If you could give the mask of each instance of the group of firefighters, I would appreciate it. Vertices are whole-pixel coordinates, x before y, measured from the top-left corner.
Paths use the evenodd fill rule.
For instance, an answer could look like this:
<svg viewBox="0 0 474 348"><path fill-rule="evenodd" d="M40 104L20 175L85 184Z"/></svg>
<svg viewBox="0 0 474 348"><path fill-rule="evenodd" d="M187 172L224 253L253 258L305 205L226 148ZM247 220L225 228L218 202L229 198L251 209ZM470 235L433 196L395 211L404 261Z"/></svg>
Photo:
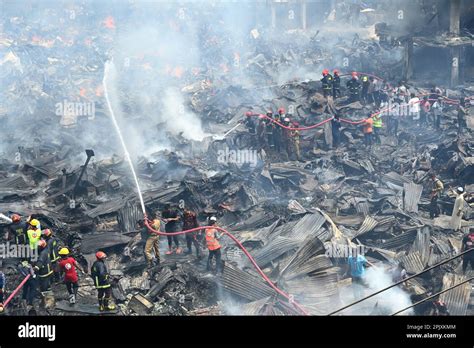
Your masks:
<svg viewBox="0 0 474 348"><path fill-rule="evenodd" d="M78 288L78 271L87 274L87 270L81 267L71 254L68 248L60 246L59 240L53 236L53 231L49 228L42 229L39 219L29 217L24 220L19 214L13 214L7 230L6 239L14 241L18 245L24 245L32 250L37 249L38 253L36 257L23 258L18 266L19 274L25 277L30 276L23 286L22 298L27 306L33 306L33 302L39 293L44 297L48 294L52 294L51 287L54 282L58 283L62 280L68 291L70 304L75 305ZM183 251L179 245L179 238L172 233L199 227L196 214L188 208L181 212L167 204L161 214L161 218L154 219L151 223L151 227L158 232L161 228L161 221L165 222L165 233L171 234L167 237L169 249L165 254L169 255L175 252L179 254ZM215 259L217 273L222 273L221 247L219 240L221 235L215 227L218 219L212 215L208 220L209 228L204 228L204 233L200 230L185 235L189 254L192 254L192 246L194 245L198 259L202 258L202 244L204 238L209 252L206 270L211 271L211 262ZM116 307L112 299L111 282L110 275L105 261L107 257L106 253L100 250L96 254L96 260L92 265L90 274L98 293L99 311L113 311ZM141 236L145 243L144 252L149 268L160 263L159 242L159 235L146 226L143 220L138 223L142 227ZM4 291L6 281L4 273L0 272L0 312L3 311ZM173 250L173 242L176 248Z"/></svg>

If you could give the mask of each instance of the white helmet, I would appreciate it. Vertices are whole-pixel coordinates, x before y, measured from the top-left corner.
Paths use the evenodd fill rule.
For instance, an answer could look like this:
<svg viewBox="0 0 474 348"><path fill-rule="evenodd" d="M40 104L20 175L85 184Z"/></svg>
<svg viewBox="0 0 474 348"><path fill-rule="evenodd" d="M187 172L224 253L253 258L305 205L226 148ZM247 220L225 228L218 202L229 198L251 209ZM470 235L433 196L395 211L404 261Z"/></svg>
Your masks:
<svg viewBox="0 0 474 348"><path fill-rule="evenodd" d="M214 216L211 216L209 219L209 221L214 222L218 221L216 220L218 219Z"/></svg>
<svg viewBox="0 0 474 348"><path fill-rule="evenodd" d="M457 190L457 192L461 194L461 193L465 192L464 191L463 187L458 187Z"/></svg>

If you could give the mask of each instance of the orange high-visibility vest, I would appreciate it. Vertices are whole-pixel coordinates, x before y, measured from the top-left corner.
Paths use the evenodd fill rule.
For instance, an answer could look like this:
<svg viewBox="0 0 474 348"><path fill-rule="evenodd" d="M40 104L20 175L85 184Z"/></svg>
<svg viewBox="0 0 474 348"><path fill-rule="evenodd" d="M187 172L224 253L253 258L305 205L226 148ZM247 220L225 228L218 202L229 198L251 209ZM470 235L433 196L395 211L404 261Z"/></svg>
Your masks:
<svg viewBox="0 0 474 348"><path fill-rule="evenodd" d="M212 251L212 250L216 250L220 248L221 247L218 241L215 236L215 235L217 232L217 230L213 228L208 228L205 233L206 241L208 249Z"/></svg>

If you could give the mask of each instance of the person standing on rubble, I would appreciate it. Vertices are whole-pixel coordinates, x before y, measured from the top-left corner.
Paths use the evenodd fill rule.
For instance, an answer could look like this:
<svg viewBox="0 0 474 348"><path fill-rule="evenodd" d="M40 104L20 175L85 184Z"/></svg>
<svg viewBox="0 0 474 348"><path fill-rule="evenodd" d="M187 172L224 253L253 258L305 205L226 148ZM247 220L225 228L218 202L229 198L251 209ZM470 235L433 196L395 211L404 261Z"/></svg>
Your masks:
<svg viewBox="0 0 474 348"><path fill-rule="evenodd" d="M274 125L273 118L273 113L270 109L266 114L266 123L267 125L265 129L266 133L268 147L270 148L274 148L273 137L273 132L275 124Z"/></svg>
<svg viewBox="0 0 474 348"><path fill-rule="evenodd" d="M196 232L187 233L185 234L187 245L188 250L187 251L187 255L192 254L192 245L194 245L196 252L197 259L201 259L200 241L202 236L201 231L194 231ZM185 208L183 215L183 230L188 230L198 228L199 224L197 218L197 214L193 211L187 208Z"/></svg>
<svg viewBox="0 0 474 348"><path fill-rule="evenodd" d="M418 121L420 117L420 99L417 97L416 97L414 93L411 93L410 96L411 97L408 103L409 105L409 115L411 118L411 120L418 122Z"/></svg>
<svg viewBox="0 0 474 348"><path fill-rule="evenodd" d="M33 301L36 296L37 288L38 287L37 282L37 277L35 271L33 267L27 259L23 259L21 263L19 264L18 268L19 274L23 277L30 275L30 278L26 282L23 287L22 294L22 300L25 301L27 306L33 306Z"/></svg>
<svg viewBox="0 0 474 348"><path fill-rule="evenodd" d="M264 115L259 115L259 119L257 127L257 134L258 150L260 151L263 149L267 149L266 126L267 128L266 120Z"/></svg>
<svg viewBox="0 0 474 348"><path fill-rule="evenodd" d="M322 73L322 77L323 76L320 81L322 82L323 96L326 98L332 94L333 86L333 78L331 74L329 74L329 70L328 69L324 69Z"/></svg>
<svg viewBox="0 0 474 348"><path fill-rule="evenodd" d="M461 97L459 103L457 112L458 128L460 134L464 131L462 130L466 128L466 117L467 117L469 113L469 109L467 108L466 101L464 97Z"/></svg>
<svg viewBox="0 0 474 348"><path fill-rule="evenodd" d="M289 157L291 153L291 129L287 129L290 128L291 126L291 121L289 117L285 117L282 122L283 125L288 128L282 128L282 147L283 151L282 152L285 156L283 157L289 158Z"/></svg>
<svg viewBox="0 0 474 348"><path fill-rule="evenodd" d="M440 129L441 118L443 105L442 106L442 102L443 102L441 97L438 97L436 101L435 100L431 107L431 111L433 116L433 123L435 128Z"/></svg>
<svg viewBox="0 0 474 348"><path fill-rule="evenodd" d="M51 278L53 274L53 271L50 256L50 252L46 240L39 240L37 245L39 253L38 259L34 267L36 273L37 273L39 280L39 287L41 292L43 293L47 291L51 291Z"/></svg>
<svg viewBox="0 0 474 348"><path fill-rule="evenodd" d="M350 103L358 101L359 99L360 83L358 79L357 72L352 72L351 77L352 75L351 80L347 81L346 85L349 90L349 98L348 102Z"/></svg>
<svg viewBox="0 0 474 348"><path fill-rule="evenodd" d="M444 186L442 182L439 178L437 178L435 174L431 174L431 178L433 182L433 187L431 192L430 211L430 218L432 219L439 216L440 214L440 209L438 205L438 200L441 196L442 193L444 189Z"/></svg>
<svg viewBox="0 0 474 348"><path fill-rule="evenodd" d="M357 252L357 249L353 249L356 250L348 257L347 262L347 269L346 274L351 276L355 298L358 299L363 296L363 287L366 287L365 277L366 273L365 268L373 266L364 256Z"/></svg>
<svg viewBox="0 0 474 348"><path fill-rule="evenodd" d="M333 98L335 99L341 96L340 85L341 85L341 81L339 73L340 72L336 69L334 69L333 74Z"/></svg>
<svg viewBox="0 0 474 348"><path fill-rule="evenodd" d="M466 235L463 238L462 243L462 247L461 252L463 252L469 250L474 249L474 230L471 228L470 232ZM462 270L465 275L468 265L470 265L471 269L474 270L474 250L463 255Z"/></svg>
<svg viewBox="0 0 474 348"><path fill-rule="evenodd" d="M278 125L278 124L274 122L272 125L273 129L272 130L273 137L273 141L275 152L279 154L281 152L282 134L282 127ZM278 109L278 113L279 114L275 115L275 121L280 123L281 123L282 118L286 117L285 116L285 110L284 108L280 108Z"/></svg>
<svg viewBox="0 0 474 348"><path fill-rule="evenodd" d="M430 112L431 106L429 101L428 100L428 96L424 96L420 104L420 125L425 126L428 124L427 119L428 121L428 116Z"/></svg>
<svg viewBox="0 0 474 348"><path fill-rule="evenodd" d="M165 228L165 233L171 233L178 232L178 223L181 218L179 212L175 209L172 208L170 204L165 204L165 208L162 212L162 220L166 223ZM173 253L172 245L174 240L176 248L176 253L181 255L182 250L179 246L179 240L177 235L169 236L171 235L167 236L168 242L168 250L165 255L169 255Z"/></svg>
<svg viewBox="0 0 474 348"><path fill-rule="evenodd" d="M368 76L364 75L361 79L362 83L361 94L361 98L364 104L367 104L369 101L368 96L370 84L370 81Z"/></svg>
<svg viewBox="0 0 474 348"><path fill-rule="evenodd" d="M64 283L66 287L69 294L69 300L70 304L75 304L78 288L78 275L76 269L84 273L85 272L79 265L74 258L70 256L69 249L65 248L60 248L59 253L61 259L58 263L60 269L64 274Z"/></svg>
<svg viewBox="0 0 474 348"><path fill-rule="evenodd" d="M291 143L295 153L297 161L301 161L300 142L300 131L296 128L300 127L298 122L293 122L292 125L294 129L292 129L290 134L291 138Z"/></svg>
<svg viewBox="0 0 474 348"><path fill-rule="evenodd" d="M18 214L13 214L11 217L12 222L9 227L8 229L9 235L9 239L11 239L11 236L14 236L15 243L18 245L26 245L27 243L27 235L28 227L26 222L22 221L21 216Z"/></svg>
<svg viewBox="0 0 474 348"><path fill-rule="evenodd" d="M5 275L1 270L0 272L0 307L4 308L3 307L4 299L4 295L6 284L6 279Z"/></svg>
<svg viewBox="0 0 474 348"><path fill-rule="evenodd" d="M53 238L53 233L51 229L44 229L42 232L43 237L46 241L50 252L50 257L54 274L54 279L57 283L58 282L60 281L60 277L59 270L58 261L60 258L58 251L59 251L59 245L57 240L54 236Z"/></svg>
<svg viewBox="0 0 474 348"><path fill-rule="evenodd" d="M147 264L149 268L154 266L154 262L158 265L160 263L159 240L159 235L148 229L142 221L140 225L144 226L143 235L145 239L144 253ZM152 228L157 231L160 231L161 223L160 219L157 216L151 223ZM153 253L155 257L155 262L154 260Z"/></svg>
<svg viewBox="0 0 474 348"><path fill-rule="evenodd" d="M111 285L109 279L109 273L105 261L107 256L104 252L100 251L96 253L96 260L91 268L91 276L93 280L98 293L99 311L110 310L115 310L116 307L112 300L112 296Z"/></svg>
<svg viewBox="0 0 474 348"><path fill-rule="evenodd" d="M382 131L383 126L383 122L381 113L380 112L376 112L374 116L372 117L373 123L373 139L379 144L381 144L381 140L380 135Z"/></svg>
<svg viewBox="0 0 474 348"><path fill-rule="evenodd" d="M36 248L38 243L41 238L41 229L39 228L40 222L36 219L31 219L29 223L29 227L27 233L28 238L30 247L32 250Z"/></svg>
<svg viewBox="0 0 474 348"><path fill-rule="evenodd" d="M451 228L455 231L459 230L461 229L462 219L465 201L465 192L463 188L464 187L458 187L454 193L456 197L452 214L451 221Z"/></svg>
<svg viewBox="0 0 474 348"><path fill-rule="evenodd" d="M373 127L373 120L370 114L369 117L364 121L363 126L364 139L364 143L366 146L370 146L372 145Z"/></svg>
<svg viewBox="0 0 474 348"><path fill-rule="evenodd" d="M209 251L209 254L207 264L207 271L211 271L211 262L214 257L216 261L216 273L222 273L221 254L221 246L218 240L221 236L219 234L217 229L211 227L206 229L205 232L206 243ZM216 226L217 219L214 215L209 218L209 226Z"/></svg>
<svg viewBox="0 0 474 348"><path fill-rule="evenodd" d="M407 272L405 266L403 262L399 262L397 266L392 272L392 282L395 283L399 282L407 278L408 277ZM406 286L406 282L405 282L400 285Z"/></svg>

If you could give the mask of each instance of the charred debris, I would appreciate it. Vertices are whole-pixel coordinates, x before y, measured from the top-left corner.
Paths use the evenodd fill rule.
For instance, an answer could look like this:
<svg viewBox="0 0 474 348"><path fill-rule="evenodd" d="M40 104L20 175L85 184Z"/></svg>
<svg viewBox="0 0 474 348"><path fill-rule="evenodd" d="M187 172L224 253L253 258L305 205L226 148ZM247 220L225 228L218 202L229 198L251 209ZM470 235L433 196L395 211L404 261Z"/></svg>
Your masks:
<svg viewBox="0 0 474 348"><path fill-rule="evenodd" d="M336 66L349 74L352 70L371 73L394 85L403 79L415 95L428 94L433 82L452 100L474 95L472 56L473 36L468 30L442 27L447 20L440 12L424 27L413 31L390 24L391 2L382 0L378 6L354 10L344 1L324 2L327 23L311 22L312 5L303 1L305 17L298 17L299 28L280 28L279 36L272 35L271 25L278 27L278 10L291 4L272 3L257 8L271 19L250 33L251 49L240 52L238 70L226 50L231 39L223 32L203 32L203 65L197 74L172 68L166 72L181 91L187 109L199 117L207 136L197 141L169 131L156 134L167 139L167 147L136 159L136 167L147 210L151 215L168 203L183 204L197 212L202 225L211 214L218 216L219 224L237 237L268 276L314 315L324 315L348 302L343 298L351 279L344 276L345 259L327 256L330 245L364 245L367 259L389 270L402 260L410 276L460 251L462 235L472 228L472 207L467 207L461 231L453 231L449 223L454 198L447 195L440 199L441 215L433 220L429 216L430 173L436 173L446 187L464 186L467 192L474 192L474 167L473 116L467 117L465 130L458 130L456 104L444 103L440 129L421 127L402 119L396 136L383 129L379 144L365 147L361 127L342 123L340 145L333 144L331 123L300 133L301 157L299 161L290 153L258 148L255 136L241 123L247 110L260 115L282 108L301 126L310 126L337 114L356 122L377 109L371 103L347 103L344 81L341 99L323 98L319 78L321 68ZM143 218L126 164L111 139L98 137L90 148L80 141L94 128L111 128L101 86L104 62L111 53L113 37L120 34L103 23L104 13L74 4L78 17L96 23L94 27L77 23L66 28L66 20L47 23L38 19L28 22L30 29L18 31L27 22L12 9L2 14L1 61L4 98L0 112L7 126L14 117L23 129L3 135L4 143L0 166L0 212L35 216L68 246L82 265L89 267L99 246L110 255L108 263L113 279L113 295L119 305L118 315L288 315L299 314L264 282L239 248L228 239L223 239L224 274L217 276L206 275L204 262L191 255L162 256L161 265L147 269L137 221ZM407 283L407 292L414 301L465 279L457 260ZM67 295L61 284L54 287L56 304L38 308L39 313L61 315L98 314L92 280L81 275L78 304L72 308L65 301ZM461 76L443 63L423 69L424 46L436 47L444 54L464 55ZM443 298L452 314L471 314L470 284L447 293ZM55 105L63 100L94 103L94 117L78 117L73 112L55 115ZM21 281L14 268L16 260L1 260L12 287ZM255 153L255 161L231 160L231 151ZM44 18L68 19L63 11L42 8ZM146 128L160 129L160 125L124 112L132 123L148 122ZM350 11L359 11L360 16L346 32L332 32L354 20ZM430 68L441 69L441 81L432 81L427 76ZM123 109L134 110L133 98L124 97ZM13 314L26 314L18 302L13 303ZM363 314L378 314L374 307L360 309ZM346 56L350 61L348 68L337 62ZM412 1L410 7L426 5L426 1ZM146 69L145 57L134 69ZM423 13L427 21L434 15L426 9ZM120 15L112 25L120 27ZM139 91L147 86L139 85L134 88ZM332 35L331 45L324 42Z"/></svg>

